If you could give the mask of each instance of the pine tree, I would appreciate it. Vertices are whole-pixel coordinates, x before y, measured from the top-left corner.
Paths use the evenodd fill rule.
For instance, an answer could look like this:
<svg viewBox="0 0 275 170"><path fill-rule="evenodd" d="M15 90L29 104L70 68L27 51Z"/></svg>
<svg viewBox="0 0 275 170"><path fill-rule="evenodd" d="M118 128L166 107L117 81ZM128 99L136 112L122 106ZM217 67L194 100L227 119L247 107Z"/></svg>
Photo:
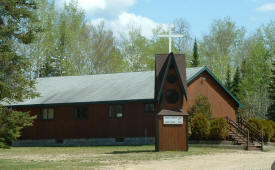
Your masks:
<svg viewBox="0 0 275 170"><path fill-rule="evenodd" d="M237 66L234 76L231 88L232 93L234 94L232 95L239 96L240 90L240 80L241 82L240 75L240 71L238 66Z"/></svg>
<svg viewBox="0 0 275 170"><path fill-rule="evenodd" d="M15 47L15 44L21 44L23 45L30 44L34 38L37 28L34 27L33 23L37 21L34 11L36 8L36 3L32 0L0 0L0 103L4 102L8 102L22 101L23 99L33 97L37 95L34 90L34 81L27 78L26 71L31 66L27 57L18 53ZM31 117L28 113L24 113L5 108L0 105L0 147L6 147L20 135L20 131L23 127L31 125L32 121L35 117Z"/></svg>
<svg viewBox="0 0 275 170"><path fill-rule="evenodd" d="M232 85L231 80L231 74L230 65L228 65L227 70L226 76L225 87L229 90L231 91L232 86L231 83Z"/></svg>
<svg viewBox="0 0 275 170"><path fill-rule="evenodd" d="M20 101L25 98L34 96L35 94L33 90L34 82L26 78L25 72L30 65L26 56L18 54L14 48L14 43L30 44L33 40L36 28L33 27L32 22L36 21L35 15L33 15L33 11L36 7L34 1L28 0L29 1L5 0L0 0L0 65L0 102L4 99L10 101Z"/></svg>
<svg viewBox="0 0 275 170"><path fill-rule="evenodd" d="M197 46L197 42L195 38L195 40L193 50L193 58L191 62L192 62L191 65L193 67L197 67L199 64L199 58Z"/></svg>
<svg viewBox="0 0 275 170"><path fill-rule="evenodd" d="M271 120L275 121L275 60L272 61L273 68L271 74L271 78L268 91L269 91L269 95L271 102L270 106L268 108L268 112L267 117Z"/></svg>

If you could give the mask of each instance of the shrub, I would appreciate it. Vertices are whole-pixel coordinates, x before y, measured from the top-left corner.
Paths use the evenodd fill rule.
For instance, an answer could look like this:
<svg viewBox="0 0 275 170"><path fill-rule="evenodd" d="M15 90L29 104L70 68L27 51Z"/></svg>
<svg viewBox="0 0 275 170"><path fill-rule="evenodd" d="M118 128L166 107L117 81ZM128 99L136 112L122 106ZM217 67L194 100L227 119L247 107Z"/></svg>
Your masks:
<svg viewBox="0 0 275 170"><path fill-rule="evenodd" d="M262 123L264 135L264 141L266 142L270 141L270 140L273 135L273 128L271 122L267 120L262 120Z"/></svg>
<svg viewBox="0 0 275 170"><path fill-rule="evenodd" d="M267 120L261 120L253 118L248 120L248 123L255 128L260 131L263 131L264 135L263 138L264 136L264 141L266 142L270 141L270 140L274 133L273 132L273 127L271 122Z"/></svg>
<svg viewBox="0 0 275 170"><path fill-rule="evenodd" d="M260 131L264 130L263 129L262 123L261 120L253 118L252 118L248 120L248 123L256 129Z"/></svg>
<svg viewBox="0 0 275 170"><path fill-rule="evenodd" d="M211 121L210 134L210 138L213 139L218 140L222 140L226 139L226 138L228 135L228 125L225 119L223 118L217 118Z"/></svg>
<svg viewBox="0 0 275 170"><path fill-rule="evenodd" d="M189 113L191 117L195 116L197 114L201 113L205 114L207 118L210 118L212 113L211 109L211 105L208 100L208 97L203 95L200 95L196 97L194 104L190 110Z"/></svg>
<svg viewBox="0 0 275 170"><path fill-rule="evenodd" d="M30 116L29 113L20 112L18 111L14 111L10 109L4 108L0 106L0 148L9 148L13 141L20 137L20 132L22 128L27 126L31 126L33 121L36 117L37 116Z"/></svg>
<svg viewBox="0 0 275 170"><path fill-rule="evenodd" d="M275 122L274 121L270 121L271 124L273 129L273 134L270 141L273 142L275 142Z"/></svg>
<svg viewBox="0 0 275 170"><path fill-rule="evenodd" d="M193 139L197 139L199 140L203 139L207 139L209 134L210 128L209 120L207 118L204 114L200 113L198 114L196 114L191 120L191 132L192 130L191 138Z"/></svg>

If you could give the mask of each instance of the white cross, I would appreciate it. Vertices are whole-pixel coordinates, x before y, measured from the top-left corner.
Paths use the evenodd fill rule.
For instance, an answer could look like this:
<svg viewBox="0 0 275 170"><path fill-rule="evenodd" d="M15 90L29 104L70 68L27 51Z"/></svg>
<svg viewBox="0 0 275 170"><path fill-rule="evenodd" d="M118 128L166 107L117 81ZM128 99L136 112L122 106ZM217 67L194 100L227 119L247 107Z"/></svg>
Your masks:
<svg viewBox="0 0 275 170"><path fill-rule="evenodd" d="M167 35L158 35L158 37L168 37L169 39L169 53L173 52L172 51L172 44L171 46L172 42L172 38L176 37L181 38L179 37L183 37L183 35L179 34L172 35L172 28L174 28L174 25L173 24L169 24L168 29L169 27L169 34Z"/></svg>

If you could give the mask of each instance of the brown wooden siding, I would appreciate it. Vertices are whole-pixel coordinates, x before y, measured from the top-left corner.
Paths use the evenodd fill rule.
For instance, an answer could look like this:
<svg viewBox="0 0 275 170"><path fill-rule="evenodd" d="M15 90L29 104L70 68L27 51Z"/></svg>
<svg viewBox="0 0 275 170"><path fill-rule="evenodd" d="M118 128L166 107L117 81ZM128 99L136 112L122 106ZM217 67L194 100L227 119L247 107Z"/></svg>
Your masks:
<svg viewBox="0 0 275 170"><path fill-rule="evenodd" d="M159 126L159 142L159 150L163 151L168 150L184 150L186 151L188 146L187 145L187 138L186 140L187 134L186 136L187 130L187 116L183 116L184 118L184 123L181 125L164 125L163 122L163 116L158 116Z"/></svg>
<svg viewBox="0 0 275 170"><path fill-rule="evenodd" d="M237 103L227 94L223 88L219 86L216 82L207 72L203 72L198 76L191 82L188 85L187 93L188 95L188 99L187 103L185 99L184 103L183 110L187 112L191 109L197 96L201 94L207 96L210 103L211 103L212 113L212 117L224 117L229 116L232 120L236 120L236 115Z"/></svg>
<svg viewBox="0 0 275 170"><path fill-rule="evenodd" d="M26 111L30 111L32 115L38 115L38 117L35 121L33 126L23 129L23 131L21 139L49 139L53 138L55 139L78 138L94 138L137 137L145 137L146 134L148 138L149 137L154 137L155 133L155 113L144 113L144 103L127 103L123 104L124 108L124 118L108 118L108 104L104 104L88 105L88 120L75 120L73 117L73 106L59 106L55 107L55 116L54 120L41 120L39 115L41 109L37 107L31 107L18 110Z"/></svg>

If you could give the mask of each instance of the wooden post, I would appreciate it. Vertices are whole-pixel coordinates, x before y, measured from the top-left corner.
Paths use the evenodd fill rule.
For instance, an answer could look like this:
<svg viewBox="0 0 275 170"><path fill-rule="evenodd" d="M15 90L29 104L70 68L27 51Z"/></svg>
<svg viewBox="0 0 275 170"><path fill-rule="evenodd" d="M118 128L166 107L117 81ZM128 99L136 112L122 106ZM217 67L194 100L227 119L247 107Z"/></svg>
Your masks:
<svg viewBox="0 0 275 170"><path fill-rule="evenodd" d="M263 152L263 131L261 131L261 149Z"/></svg>
<svg viewBox="0 0 275 170"><path fill-rule="evenodd" d="M247 135L247 150L249 150L249 130L246 132L248 132Z"/></svg>

